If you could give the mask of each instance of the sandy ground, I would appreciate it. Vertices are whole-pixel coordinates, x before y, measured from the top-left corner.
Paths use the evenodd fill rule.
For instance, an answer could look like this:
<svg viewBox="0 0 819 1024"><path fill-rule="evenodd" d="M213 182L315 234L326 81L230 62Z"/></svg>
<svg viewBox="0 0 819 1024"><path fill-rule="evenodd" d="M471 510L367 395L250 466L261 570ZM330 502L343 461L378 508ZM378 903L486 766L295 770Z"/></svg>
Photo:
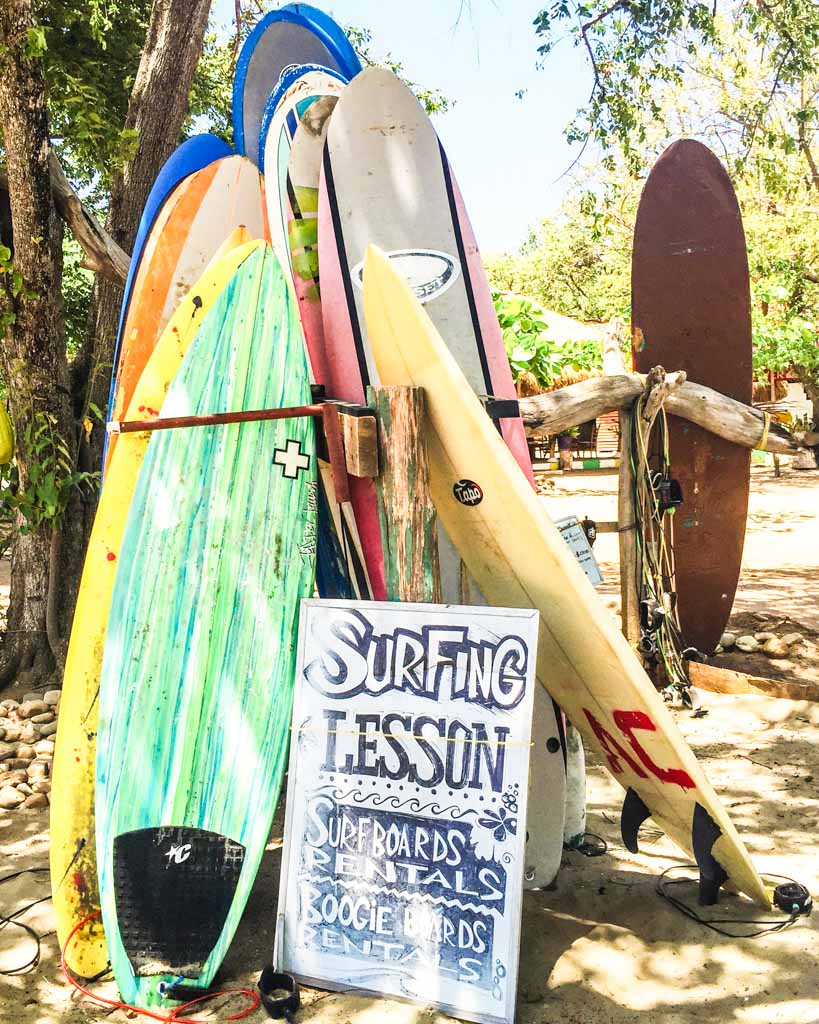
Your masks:
<svg viewBox="0 0 819 1024"><path fill-rule="evenodd" d="M819 1024L819 919L802 919L787 931L754 939L727 939L680 915L654 892L658 873L681 860L673 844L646 825L640 855L624 852L618 837L622 790L594 763L589 768L589 828L609 841L609 852L595 860L568 852L555 889L525 895L518 1007L520 1024L546 1024L555 1021L583 1024L681 1024L735 1022L739 1024ZM819 894L819 704L701 694L702 718L676 711L678 722L729 809L760 870L797 879ZM819 474L790 472L777 481L768 470L755 470L743 575L737 601L738 623L753 622L752 614L798 622L808 630L819 630L816 593L819 580ZM74 996L61 978L49 902L44 902L23 917L42 937L42 961L35 970L17 977L0 977L0 1023L5 1024L74 1024L107 1018L105 1012ZM272 945L283 818L281 807L256 887L220 979L227 985L253 985ZM424 1007L307 990L298 1021L320 1024L430 1024L447 1019ZM47 864L47 817L40 811L0 813L0 877L23 867ZM555 516L573 513L601 520L614 519L615 476L559 478L548 505ZM48 892L47 874L25 876L0 886L0 906L5 914ZM595 549L606 577L601 599L616 611L616 537L602 536ZM17 930L0 929L0 970L28 959L33 944ZM713 915L735 919L758 916L754 908L726 896ZM693 886L676 892L694 905ZM266 1020L261 1009L248 1020ZM125 1020L120 1010L106 1019ZM814 672L801 661L796 669Z"/></svg>

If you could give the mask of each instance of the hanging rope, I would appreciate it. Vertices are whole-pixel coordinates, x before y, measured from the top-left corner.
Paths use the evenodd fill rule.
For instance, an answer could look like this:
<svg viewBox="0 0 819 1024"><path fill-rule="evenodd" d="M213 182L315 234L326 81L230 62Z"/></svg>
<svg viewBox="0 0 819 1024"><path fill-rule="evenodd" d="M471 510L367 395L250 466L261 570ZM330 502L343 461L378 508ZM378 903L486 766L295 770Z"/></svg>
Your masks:
<svg viewBox="0 0 819 1024"><path fill-rule="evenodd" d="M632 408L632 443L630 455L632 472L638 557L638 589L640 597L641 638L638 648L645 659L652 660L662 668L669 687L675 691L686 706L693 706L684 658L687 653L680 629L676 603L674 552L674 517L676 496L672 493L666 412L662 406L652 425L646 423L643 414L648 395L644 393ZM658 440L652 453L652 435Z"/></svg>

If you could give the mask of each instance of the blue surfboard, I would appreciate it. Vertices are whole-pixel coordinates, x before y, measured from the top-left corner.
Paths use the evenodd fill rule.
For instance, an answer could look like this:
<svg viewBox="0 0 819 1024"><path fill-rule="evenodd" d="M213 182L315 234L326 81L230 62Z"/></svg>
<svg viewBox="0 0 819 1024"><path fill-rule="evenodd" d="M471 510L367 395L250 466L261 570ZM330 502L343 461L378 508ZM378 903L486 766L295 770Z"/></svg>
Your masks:
<svg viewBox="0 0 819 1024"><path fill-rule="evenodd" d="M257 160L264 112L269 97L276 89L284 73L295 65L318 64L340 74L348 80L361 71L361 63L341 27L326 14L307 4L296 3L269 13L259 21L244 43L238 59L234 81L232 110L236 152Z"/></svg>
<svg viewBox="0 0 819 1024"><path fill-rule="evenodd" d="M302 64L286 70L268 99L263 112L259 138L257 165L264 174L264 153L267 135L272 120L286 93L299 79L312 72L320 72L344 84L349 83L349 78L341 73L322 65L314 64ZM302 116L306 110L319 96L311 95L300 98L287 115L286 128L291 142Z"/></svg>

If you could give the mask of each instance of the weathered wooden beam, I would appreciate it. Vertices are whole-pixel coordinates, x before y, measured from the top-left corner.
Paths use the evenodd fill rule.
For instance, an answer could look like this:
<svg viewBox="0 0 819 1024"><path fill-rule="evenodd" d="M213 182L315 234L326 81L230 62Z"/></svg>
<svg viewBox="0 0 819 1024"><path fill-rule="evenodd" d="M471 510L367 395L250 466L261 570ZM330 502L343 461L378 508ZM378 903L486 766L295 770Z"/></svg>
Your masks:
<svg viewBox="0 0 819 1024"><path fill-rule="evenodd" d="M627 411L620 414L620 435L621 455L618 473L618 519L617 523L619 558L621 605L621 629L629 644L635 648L640 638L639 609L639 591L636 514L634 498L634 478L631 463L632 423L631 415Z"/></svg>
<svg viewBox="0 0 819 1024"><path fill-rule="evenodd" d="M349 406L340 405L339 410L348 473L356 477L373 478L378 477L378 436L376 419L370 410L364 411L357 408L353 412Z"/></svg>
<svg viewBox="0 0 819 1024"><path fill-rule="evenodd" d="M441 589L438 556L436 515L430 494L429 472L424 436L425 403L422 388L394 387L368 387L368 404L374 408L377 421L380 472L375 481L384 556L387 595L390 600L441 603Z"/></svg>
<svg viewBox="0 0 819 1024"><path fill-rule="evenodd" d="M602 355L603 375L612 376L626 373L627 369L623 352L624 344L629 336L624 321L618 317L613 317L606 326L603 337L602 346Z"/></svg>
<svg viewBox="0 0 819 1024"><path fill-rule="evenodd" d="M689 662L687 666L692 685L706 691L725 694L759 694L775 698L783 698L819 702L819 683L799 680L776 680L753 676L743 673L711 665Z"/></svg>
<svg viewBox="0 0 819 1024"><path fill-rule="evenodd" d="M637 374L620 374L585 381L548 393L520 399L519 404L527 435L556 434L610 411L627 409L639 396L645 387L645 376ZM747 448L759 448L763 440L766 419L764 413L697 383L685 381L676 392L667 396L665 406L668 412L695 423L728 440ZM780 454L794 454L802 448L804 440L813 440L802 435L792 435L777 423L771 421L763 449Z"/></svg>

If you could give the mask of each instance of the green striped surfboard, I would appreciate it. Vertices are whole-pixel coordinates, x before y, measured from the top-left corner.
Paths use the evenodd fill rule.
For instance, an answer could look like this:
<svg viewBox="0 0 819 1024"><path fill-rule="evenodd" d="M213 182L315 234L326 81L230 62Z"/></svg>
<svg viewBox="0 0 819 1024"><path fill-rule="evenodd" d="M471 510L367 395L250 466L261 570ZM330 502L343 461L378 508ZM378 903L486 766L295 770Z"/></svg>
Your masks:
<svg viewBox="0 0 819 1024"><path fill-rule="evenodd" d="M160 431L152 435L140 472L120 553L103 660L96 783L97 841L102 913L113 970L124 1001L148 1008L174 999L168 988L207 989L224 956L243 912L269 833L286 763L293 686L299 600L313 592L316 496L314 429L310 418ZM304 346L295 300L270 247L260 247L237 271L207 315L170 388L160 415L173 416L300 405L311 401Z"/></svg>

